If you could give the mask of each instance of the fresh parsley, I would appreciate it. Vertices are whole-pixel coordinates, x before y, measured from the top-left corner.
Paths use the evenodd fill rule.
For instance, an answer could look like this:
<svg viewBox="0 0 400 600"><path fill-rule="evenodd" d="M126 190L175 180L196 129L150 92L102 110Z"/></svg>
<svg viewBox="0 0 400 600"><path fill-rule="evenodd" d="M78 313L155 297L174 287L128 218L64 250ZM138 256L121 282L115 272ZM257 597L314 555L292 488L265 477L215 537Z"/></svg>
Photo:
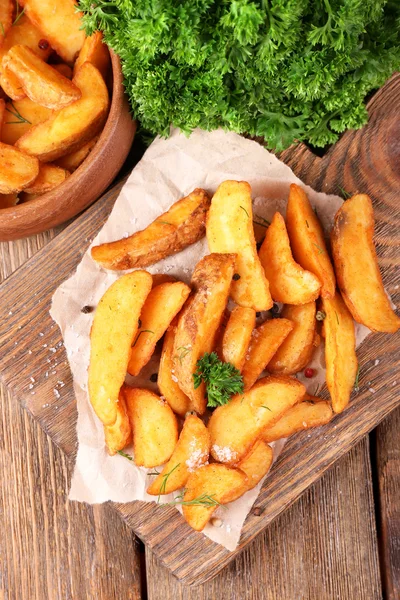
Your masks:
<svg viewBox="0 0 400 600"><path fill-rule="evenodd" d="M197 368L193 376L195 390L204 382L206 386L206 390L208 401L207 407L214 407L226 404L232 395L243 392L244 388L243 379L239 371L231 363L227 363L220 361L216 353L205 353L202 358L197 361Z"/></svg>

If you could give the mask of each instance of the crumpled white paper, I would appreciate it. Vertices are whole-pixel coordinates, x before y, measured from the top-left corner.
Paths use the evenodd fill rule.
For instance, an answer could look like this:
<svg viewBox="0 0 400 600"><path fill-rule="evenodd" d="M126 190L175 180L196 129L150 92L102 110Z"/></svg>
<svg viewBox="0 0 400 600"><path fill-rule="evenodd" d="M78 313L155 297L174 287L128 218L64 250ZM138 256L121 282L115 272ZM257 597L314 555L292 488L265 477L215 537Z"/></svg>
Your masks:
<svg viewBox="0 0 400 600"><path fill-rule="evenodd" d="M157 138L134 169L122 190L107 221L94 241L93 245L122 238L144 228L179 199L199 186L212 194L221 182L228 179L245 180L251 184L254 203L254 214L270 220L277 209L284 214L290 183L302 184L291 169L257 143L233 134L219 130L209 133L197 129L189 138L175 130L168 139ZM84 305L96 306L103 293L121 275L103 269L96 264L87 252L72 277L61 285L54 294L51 315L60 327L72 372L78 410L77 432L79 445L69 499L91 503L101 503L106 501L127 502L135 500L156 501L156 497L147 495L145 491L151 479L145 468L140 468L119 454L111 458L106 452L102 425L93 412L87 395L87 374L90 347L89 334L94 314L83 314L81 310ZM262 483L241 498L215 513L222 521L222 527L207 525L204 531L206 536L232 550L237 546L244 521L259 492ZM151 273L167 273L188 283L195 265L208 251L205 238L176 255L167 258L148 268ZM342 201L339 197L317 192L303 185L317 211L324 227L329 230L336 212ZM312 361L319 374L311 380L304 380L310 393L316 392L316 387L325 381L323 355L320 348ZM149 376L158 371L156 356L139 377L131 378L131 384L157 390L156 385L150 383ZM274 453L275 460L283 446L284 440L275 444ZM366 332L359 331L362 338ZM171 494L165 501L173 499Z"/></svg>

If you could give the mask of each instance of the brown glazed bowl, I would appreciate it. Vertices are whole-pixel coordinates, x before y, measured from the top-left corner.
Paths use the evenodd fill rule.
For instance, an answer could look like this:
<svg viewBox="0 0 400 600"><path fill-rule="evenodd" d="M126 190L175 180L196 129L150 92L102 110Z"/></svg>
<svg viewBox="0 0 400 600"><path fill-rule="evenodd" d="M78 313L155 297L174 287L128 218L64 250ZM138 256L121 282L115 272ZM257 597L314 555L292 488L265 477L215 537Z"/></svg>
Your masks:
<svg viewBox="0 0 400 600"><path fill-rule="evenodd" d="M136 131L136 123L131 116L128 102L124 93L122 72L119 57L111 50L111 56L113 77L112 98L108 119L96 145L89 155L76 171L63 183L55 189L27 202L10 208L0 209L0 241L14 240L35 234L56 226L66 221L81 212L101 196L101 195L112 182L121 168L130 150Z"/></svg>

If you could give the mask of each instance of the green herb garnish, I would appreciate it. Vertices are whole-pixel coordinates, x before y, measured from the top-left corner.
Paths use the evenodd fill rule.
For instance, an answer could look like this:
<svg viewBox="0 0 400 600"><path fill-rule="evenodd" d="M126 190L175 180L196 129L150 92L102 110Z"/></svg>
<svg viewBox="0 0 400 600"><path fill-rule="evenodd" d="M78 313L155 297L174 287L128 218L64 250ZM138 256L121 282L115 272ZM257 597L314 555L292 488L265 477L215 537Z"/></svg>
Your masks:
<svg viewBox="0 0 400 600"><path fill-rule="evenodd" d="M318 250L318 254L321 255L319 254L324 254L325 251L324 250L321 246L316 243L313 242L313 244Z"/></svg>
<svg viewBox="0 0 400 600"><path fill-rule="evenodd" d="M141 334L146 333L150 333L154 334L154 331L145 329L143 330L142 330L138 333L134 342L131 346L132 348L135 347L136 344L138 340L141 335Z"/></svg>
<svg viewBox="0 0 400 600"><path fill-rule="evenodd" d="M5 35L5 31L3 23L0 20L0 27L1 33L3 36L4 38L6 34Z"/></svg>
<svg viewBox="0 0 400 600"><path fill-rule="evenodd" d="M17 120L17 121L6 122L6 124L19 124L21 123L32 124L30 121L24 118L15 106L13 102L10 101L9 103L12 107L13 111L6 107L6 111L13 115Z"/></svg>
<svg viewBox="0 0 400 600"><path fill-rule="evenodd" d="M169 472L162 476L162 483L161 483L157 502L161 501L160 500L160 496L165 494L166 492L166 485L169 477L180 465L180 463L177 463L174 468L172 468Z"/></svg>
<svg viewBox="0 0 400 600"><path fill-rule="evenodd" d="M338 188L341 192L342 195L345 200L349 199L351 196L351 194L345 190L340 186L338 186Z"/></svg>
<svg viewBox="0 0 400 600"><path fill-rule="evenodd" d="M131 461L133 461L134 460L132 456L129 455L121 450L120 450L116 452L118 453L118 454Z"/></svg>
<svg viewBox="0 0 400 600"><path fill-rule="evenodd" d="M307 219L305 220L307 227L308 228L309 228L309 224Z"/></svg>
<svg viewBox="0 0 400 600"><path fill-rule="evenodd" d="M25 6L20 12L20 7L19 2L20 1L16 0L16 17L13 23L12 22L12 26L15 26L23 15L25 11Z"/></svg>
<svg viewBox="0 0 400 600"><path fill-rule="evenodd" d="M175 354L174 358L178 359L181 364L182 364L183 359L191 352L191 348L188 346L182 346L177 349L177 351L180 353L176 355Z"/></svg>
<svg viewBox="0 0 400 600"><path fill-rule="evenodd" d="M214 495L203 494L191 500L183 501L184 492L176 497L174 501L167 503L159 503L162 505L166 505L171 506L175 505L190 506L201 506L210 507L221 506L220 502L213 497Z"/></svg>
<svg viewBox="0 0 400 600"><path fill-rule="evenodd" d="M266 409L271 412L273 411L269 408L269 407L265 405L261 405L261 407Z"/></svg>
<svg viewBox="0 0 400 600"><path fill-rule="evenodd" d="M339 324L339 319L336 309L335 312L337 323L339 326L340 322Z"/></svg>
<svg viewBox="0 0 400 600"><path fill-rule="evenodd" d="M240 208L244 211L247 216L248 218L249 216L249 215L247 211L244 207L240 205Z"/></svg>
<svg viewBox="0 0 400 600"><path fill-rule="evenodd" d="M226 404L232 395L243 392L244 388L243 379L239 371L230 363L220 361L216 352L205 353L202 358L197 361L197 368L193 376L194 380L194 388L197 389L203 381L206 385L206 391L208 400L207 407L214 407Z"/></svg>
<svg viewBox="0 0 400 600"><path fill-rule="evenodd" d="M258 215L254 215L255 219L253 219L253 223L262 227L267 228L269 227L270 223L270 221Z"/></svg>

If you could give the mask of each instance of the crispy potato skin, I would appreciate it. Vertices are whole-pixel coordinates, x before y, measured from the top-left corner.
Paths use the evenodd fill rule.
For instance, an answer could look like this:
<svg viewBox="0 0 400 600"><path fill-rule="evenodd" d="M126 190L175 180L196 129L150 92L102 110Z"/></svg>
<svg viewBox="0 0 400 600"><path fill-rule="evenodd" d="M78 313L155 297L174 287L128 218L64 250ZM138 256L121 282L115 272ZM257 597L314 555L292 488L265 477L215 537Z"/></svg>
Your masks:
<svg viewBox="0 0 400 600"><path fill-rule="evenodd" d="M280 376L262 378L248 391L233 397L228 404L218 407L213 413L208 424L211 440L211 454L216 461L234 465L247 455L256 441L261 438L264 429L275 424L288 409L302 400L305 393L305 387L298 381L289 377Z"/></svg>
<svg viewBox="0 0 400 600"><path fill-rule="evenodd" d="M357 372L358 364L356 353L356 339L353 319L338 291L333 299L323 298L322 307L326 315L324 322L326 374L326 380L332 403L332 407L335 413L340 413L345 409L349 402Z"/></svg>
<svg viewBox="0 0 400 600"><path fill-rule="evenodd" d="M112 456L129 444L132 438L132 429L128 415L124 393L122 388L119 394L118 404L116 404L117 408L117 417L115 423L109 426L104 426L105 442L108 452Z"/></svg>
<svg viewBox="0 0 400 600"><path fill-rule="evenodd" d="M5 66L2 70L0 77L0 85L8 97L15 101L22 100L26 96L22 85L18 78L9 68Z"/></svg>
<svg viewBox="0 0 400 600"><path fill-rule="evenodd" d="M166 257L178 252L202 238L205 232L205 221L210 202L207 192L201 189L195 189L192 193L173 204L168 211L164 213L143 230L135 233L127 238L93 247L91 253L93 259L107 269L116 270L123 270L151 265Z"/></svg>
<svg viewBox="0 0 400 600"><path fill-rule="evenodd" d="M88 156L95 146L99 138L99 135L96 135L93 139L83 145L82 147L75 151L62 157L55 161L55 164L60 167L67 170L71 173L75 171L83 162Z"/></svg>
<svg viewBox="0 0 400 600"><path fill-rule="evenodd" d="M140 373L141 369L147 364L154 352L157 342L164 334L171 322L181 309L189 295L191 291L190 287L182 282L177 282L171 283L163 283L153 287L146 300L140 316L141 325L137 333L132 349L130 360L128 366L128 371L131 375L136 376Z"/></svg>
<svg viewBox="0 0 400 600"><path fill-rule="evenodd" d="M0 48L4 43L5 39L12 25L13 9L13 4L12 0L3 0L0 4L0 21L2 24L2 34L0 38Z"/></svg>
<svg viewBox="0 0 400 600"><path fill-rule="evenodd" d="M68 105L77 100L81 97L81 92L76 85L51 66L46 63L32 50L27 46L21 44L13 46L3 58L2 63L4 68L8 68L19 80L26 95L34 102L50 109L58 110Z"/></svg>
<svg viewBox="0 0 400 600"><path fill-rule="evenodd" d="M267 310L272 307L272 301L266 276L258 258L253 227L253 218L251 192L251 187L247 182L225 181L218 188L212 199L210 210L207 219L207 240L211 252L226 253L237 253L236 272L241 278L232 281L231 296L237 305L260 311Z"/></svg>
<svg viewBox="0 0 400 600"><path fill-rule="evenodd" d="M304 190L296 184L291 184L286 214L287 229L294 258L302 267L315 275L322 282L321 293L322 297L333 297L335 293L336 284L334 271L329 256L325 242L325 238L321 224L311 205L309 200Z"/></svg>
<svg viewBox="0 0 400 600"><path fill-rule="evenodd" d="M66 170L51 164L41 163L39 169L39 173L34 182L24 189L24 192L28 194L42 194L53 189L65 181L69 174Z"/></svg>
<svg viewBox="0 0 400 600"><path fill-rule="evenodd" d="M333 255L338 283L344 300L354 319L358 322L363 324L373 331L394 333L400 328L400 319L393 311L384 289L380 272L373 238L374 230L374 219L372 201L367 195L359 194L344 202L336 215L331 238Z"/></svg>
<svg viewBox="0 0 400 600"><path fill-rule="evenodd" d="M291 332L294 326L292 322L287 318L280 318L278 319L272 319L263 323L253 333L246 357L242 373L245 391L250 389L262 372L267 366L274 355Z"/></svg>
<svg viewBox="0 0 400 600"><path fill-rule="evenodd" d="M190 473L205 464L208 460L210 448L210 437L207 429L203 422L195 415L188 415L185 420L178 442L170 459L161 472L151 484L146 492L151 495L159 495L168 494L185 486L190 475Z"/></svg>
<svg viewBox="0 0 400 600"><path fill-rule="evenodd" d="M247 480L246 474L241 470L223 465L217 464L210 464L199 468L190 475L188 479L184 496L184 502L188 502L205 495L211 498L220 504L226 504L236 499L244 493ZM216 509L218 505L209 507L202 505L183 505L182 508L184 518L193 529L197 531L202 531Z"/></svg>
<svg viewBox="0 0 400 600"><path fill-rule="evenodd" d="M11 118L13 112L18 111L21 116L27 121L26 123L13 118L6 119L1 129L1 141L6 144L13 145L17 142L17 140L33 126L45 121L51 116L52 112L50 109L39 105L33 102L25 96L22 100L12 101L13 107L9 101L6 105L8 112Z"/></svg>
<svg viewBox="0 0 400 600"><path fill-rule="evenodd" d="M178 319L175 318L165 333L158 374L157 384L161 394L166 400L174 412L183 417L190 409L190 400L179 387L175 373L173 361L173 351L175 335Z"/></svg>
<svg viewBox="0 0 400 600"><path fill-rule="evenodd" d="M134 434L133 438L134 446L134 460L136 465L149 468L164 465L172 456L178 440L178 427L176 418L169 405L156 394L148 390L124 386L124 392L126 400L128 414Z"/></svg>
<svg viewBox="0 0 400 600"><path fill-rule="evenodd" d="M86 38L78 57L74 65L74 74L84 62L91 62L99 71L105 80L109 72L111 63L109 51L107 45L103 43L103 36L100 31L96 31L94 34Z"/></svg>
<svg viewBox="0 0 400 600"><path fill-rule="evenodd" d="M176 331L173 350L173 364L179 387L191 399L191 409L200 414L204 413L206 407L205 390L203 383L195 390L193 377L198 361L206 352L210 352L213 348L215 337L223 315L228 299L232 277L234 273L236 254L217 254L206 255L196 266L191 281L194 292L180 315Z"/></svg>
<svg viewBox="0 0 400 600"><path fill-rule="evenodd" d="M295 306L285 305L280 315L293 323L293 329L289 334L268 363L267 370L274 374L281 374L290 375L301 371L310 361L315 348L314 342L316 331L316 302L311 302L306 304Z"/></svg>
<svg viewBox="0 0 400 600"><path fill-rule="evenodd" d="M108 288L100 300L95 313L90 335L91 345L88 375L88 388L90 401L95 412L104 425L113 425L117 418L117 404L120 390L125 378L131 350L131 345L135 337L138 326L138 320L143 304L151 289L152 281L151 275L145 271L136 271L119 278Z"/></svg>
<svg viewBox="0 0 400 600"><path fill-rule="evenodd" d="M295 305L310 302L318 298L321 286L319 279L312 273L304 269L294 261L284 219L281 214L277 212L266 232L265 238L259 252L260 260L270 284L271 295L275 301Z"/></svg>
<svg viewBox="0 0 400 600"><path fill-rule="evenodd" d="M75 60L85 41L85 33L81 26L81 13L76 12L77 1L73 0L19 0L20 5L24 7L25 13L29 19L42 33L42 37L46 38L50 43L51 47L55 49L65 62L71 65Z"/></svg>
<svg viewBox="0 0 400 600"><path fill-rule="evenodd" d="M55 160L80 148L88 141L98 134L102 128L107 118L109 106L109 97L105 83L98 70L91 63L85 62L74 77L73 83L80 89L82 95L80 99L68 106L54 113L48 120L33 127L16 141L16 146L28 154L36 156L43 162L49 162Z"/></svg>
<svg viewBox="0 0 400 600"><path fill-rule="evenodd" d="M39 174L39 162L36 158L27 155L12 146L0 143L0 164L2 168L0 170L0 194L12 194L20 191L32 184Z"/></svg>
<svg viewBox="0 0 400 600"><path fill-rule="evenodd" d="M255 326L256 316L254 309L237 306L231 311L222 339L222 361L232 363L240 372L245 362L246 354L250 341L252 332Z"/></svg>
<svg viewBox="0 0 400 600"><path fill-rule="evenodd" d="M5 37L2 44L0 44L0 74L2 69L1 64L3 56L10 50L10 48L18 44L23 44L34 50L37 55L44 60L47 60L51 52L50 44L47 49L43 50L38 45L40 40L43 39L43 33L37 29L24 13L19 19L17 25L10 28Z"/></svg>
<svg viewBox="0 0 400 600"><path fill-rule="evenodd" d="M329 402L325 401L319 401L315 403L310 401L303 401L289 409L279 420L275 425L264 430L262 436L264 441L269 443L281 439L286 438L299 431L321 426L328 423L332 418L334 414Z"/></svg>
<svg viewBox="0 0 400 600"><path fill-rule="evenodd" d="M262 440L258 440L248 454L238 463L237 467L247 475L248 480L245 486L247 491L255 487L268 472L272 464L273 458L273 451L271 447Z"/></svg>

